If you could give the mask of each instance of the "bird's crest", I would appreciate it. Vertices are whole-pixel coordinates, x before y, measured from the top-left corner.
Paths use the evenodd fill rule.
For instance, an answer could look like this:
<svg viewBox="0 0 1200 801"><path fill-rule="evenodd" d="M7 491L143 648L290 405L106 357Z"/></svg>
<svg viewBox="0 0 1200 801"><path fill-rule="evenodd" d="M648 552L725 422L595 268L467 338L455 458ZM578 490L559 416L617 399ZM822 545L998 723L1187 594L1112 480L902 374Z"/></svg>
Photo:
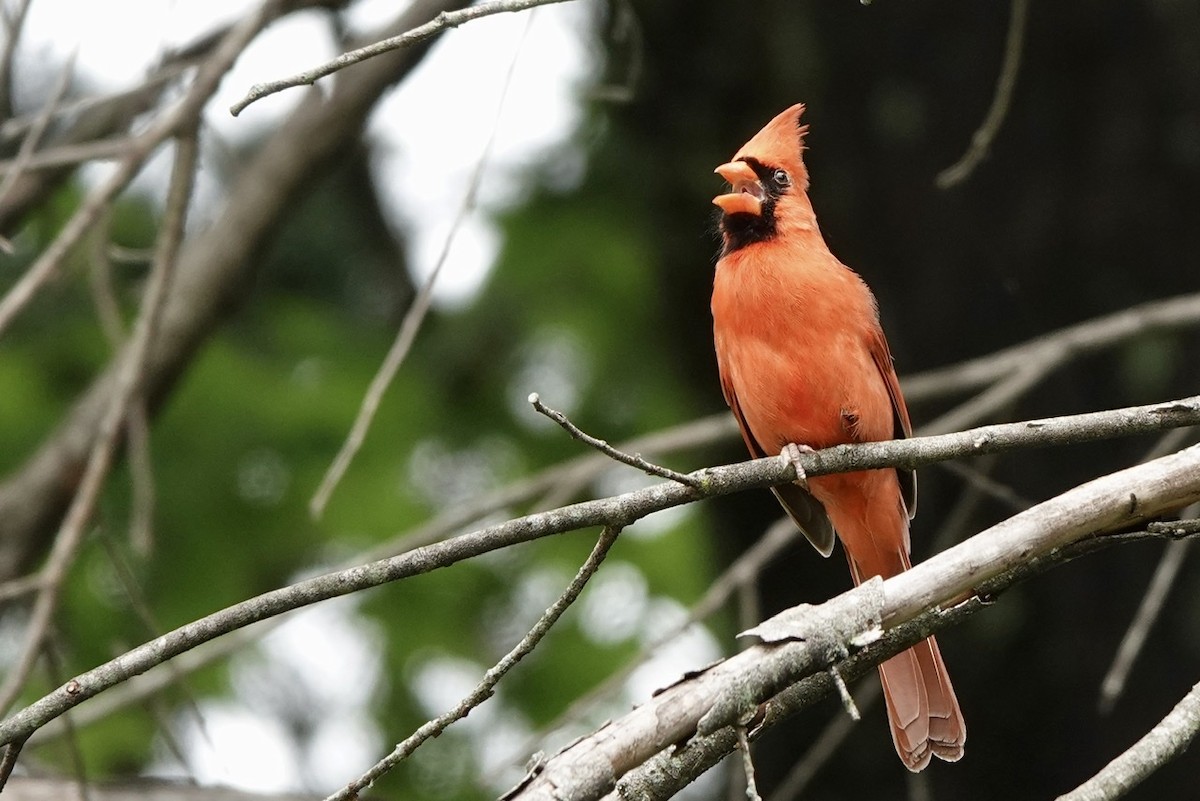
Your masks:
<svg viewBox="0 0 1200 801"><path fill-rule="evenodd" d="M807 171L803 164L802 153L805 148L804 139L809 126L801 124L800 119L805 109L804 103L798 103L777 115L738 151L733 160L754 159L763 164L787 168L794 173L793 177L802 188L806 188L808 183Z"/></svg>

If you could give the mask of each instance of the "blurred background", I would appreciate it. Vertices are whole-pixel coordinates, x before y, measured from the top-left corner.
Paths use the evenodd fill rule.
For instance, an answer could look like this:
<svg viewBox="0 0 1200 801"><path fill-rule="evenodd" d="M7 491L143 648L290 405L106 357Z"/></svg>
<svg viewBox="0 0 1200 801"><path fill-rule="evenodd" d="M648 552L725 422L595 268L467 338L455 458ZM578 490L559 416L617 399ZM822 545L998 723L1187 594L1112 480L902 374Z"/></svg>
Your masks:
<svg viewBox="0 0 1200 801"><path fill-rule="evenodd" d="M402 551L420 526L586 452L526 404L530 391L611 443L725 413L712 352L709 300L715 249L712 171L780 109L805 101L811 196L830 248L874 288L901 379L1139 304L1200 290L1200 4L1176 1L1031 3L1012 103L987 157L962 184L942 190L934 178L962 155L991 104L1004 55L1011 6L944 2L668 4L584 0L470 23L443 36L367 103L362 122L312 165L263 231L188 352L153 383L148 461L122 460L107 486L25 701L167 629L376 549ZM82 705L75 731L27 747L23 766L100 778L149 772L266 791L331 792L429 719L454 705L555 599L594 544L594 531L528 544L296 614L220 659L93 721ZM894 755L880 704L873 705L800 798L1047 798L1077 786L1157 722L1200 676L1200 570L1185 561L1164 613L1112 710L1097 712L1098 689L1165 547L1155 543L1110 548L1006 593L993 608L939 638L971 731L965 759L910 779ZM820 601L850 586L844 563L794 541L745 590L642 662L581 711L570 706L683 621L719 575L780 516L770 493L758 491L656 515L627 530L579 602L491 700L375 786L377 798L489 799L513 784L534 750L552 752L691 668L734 651L741 627L789 605ZM132 320L159 224L171 153L164 147L0 341L0 503L111 357L94 289L106 280L127 323ZM74 63L67 98L106 97L138 87L183 49L245 13L242 3L96 3L32 0L19 37L13 22L24 3L5 0L10 60L0 105L9 125L38 115L67 64ZM394 4L363 0L291 12L253 43L205 111L189 242L236 229L228 205L269 149L284 147L296 117L359 80L363 66L259 102L234 119L226 109L251 86L327 60L390 21ZM1015 454L967 464L1004 489L996 494L941 466L921 470L914 561L1081 482L1139 461L1156 442L1146 438ZM1096 410L1200 394L1200 334L1188 324L1152 330L1063 365L975 424ZM92 161L41 172L40 194L0 196L0 231L13 246L0 260L0 290L10 288L112 166ZM455 237L435 286L433 307L350 469L317 521L307 507L420 285L430 274L451 230ZM833 699L761 738L755 752L763 796L772 796L840 708ZM653 483L633 470L609 466L580 481L567 477L483 513L487 521ZM32 573L44 559L65 503L51 492L34 523L1 527L5 581ZM82 111L51 124L44 146L100 140L138 129L181 92L172 81L148 102L82 132ZM701 445L652 455L681 471L745 458L729 425ZM1190 798L1198 765L1194 749L1149 779L1130 798ZM13 666L28 613L27 597L6 596L0 620L0 669ZM929 392L909 406L918 429L967 397ZM687 791L694 798L738 797L737 778L716 770ZM492 137L477 204L454 226L475 168ZM0 128L4 159L15 158L24 128Z"/></svg>

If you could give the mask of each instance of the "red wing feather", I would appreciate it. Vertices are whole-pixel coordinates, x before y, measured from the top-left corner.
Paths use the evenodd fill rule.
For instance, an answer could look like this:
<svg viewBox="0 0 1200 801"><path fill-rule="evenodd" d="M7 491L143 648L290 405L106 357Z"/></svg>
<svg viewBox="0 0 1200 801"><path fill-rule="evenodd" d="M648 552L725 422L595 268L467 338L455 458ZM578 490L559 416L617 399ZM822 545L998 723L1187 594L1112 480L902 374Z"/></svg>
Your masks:
<svg viewBox="0 0 1200 801"><path fill-rule="evenodd" d="M910 419L895 370L892 356L887 342L881 329L877 329L869 348L873 360L887 389L891 401L894 419L894 439L911 438L912 430ZM897 473L900 481L902 495L909 518L916 515L916 479L914 471L897 469Z"/></svg>

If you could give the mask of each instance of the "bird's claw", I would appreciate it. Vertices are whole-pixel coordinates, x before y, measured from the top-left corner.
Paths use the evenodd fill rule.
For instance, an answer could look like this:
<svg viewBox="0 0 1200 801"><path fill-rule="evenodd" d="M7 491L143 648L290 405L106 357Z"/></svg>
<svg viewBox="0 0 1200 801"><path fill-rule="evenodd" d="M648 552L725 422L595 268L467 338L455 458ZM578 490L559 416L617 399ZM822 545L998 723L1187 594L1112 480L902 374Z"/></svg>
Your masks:
<svg viewBox="0 0 1200 801"><path fill-rule="evenodd" d="M780 457L784 462L792 465L796 474L795 483L808 491L808 479L801 460L801 454L811 454L817 452L811 447L806 445L794 443L788 443L781 448Z"/></svg>

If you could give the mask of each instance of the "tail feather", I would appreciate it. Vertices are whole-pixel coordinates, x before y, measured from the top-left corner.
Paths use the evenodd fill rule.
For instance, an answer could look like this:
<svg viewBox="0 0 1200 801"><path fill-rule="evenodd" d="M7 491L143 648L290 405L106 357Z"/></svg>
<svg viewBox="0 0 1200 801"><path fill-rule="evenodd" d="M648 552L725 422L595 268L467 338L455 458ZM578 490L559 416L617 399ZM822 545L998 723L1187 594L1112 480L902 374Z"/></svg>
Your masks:
<svg viewBox="0 0 1200 801"><path fill-rule="evenodd" d="M932 636L881 664L879 668L893 741L900 759L910 771L917 772L926 768L934 756L946 761L956 761L963 757L966 733L965 722L935 639ZM894 574L910 567L907 555L901 551L893 570L868 573L848 554L852 575L857 586L865 577L882 573Z"/></svg>
<svg viewBox="0 0 1200 801"><path fill-rule="evenodd" d="M903 763L912 772L923 770L934 756L947 761L956 761L962 757L965 743L965 723L935 640L931 637L881 664L879 668L894 745Z"/></svg>

